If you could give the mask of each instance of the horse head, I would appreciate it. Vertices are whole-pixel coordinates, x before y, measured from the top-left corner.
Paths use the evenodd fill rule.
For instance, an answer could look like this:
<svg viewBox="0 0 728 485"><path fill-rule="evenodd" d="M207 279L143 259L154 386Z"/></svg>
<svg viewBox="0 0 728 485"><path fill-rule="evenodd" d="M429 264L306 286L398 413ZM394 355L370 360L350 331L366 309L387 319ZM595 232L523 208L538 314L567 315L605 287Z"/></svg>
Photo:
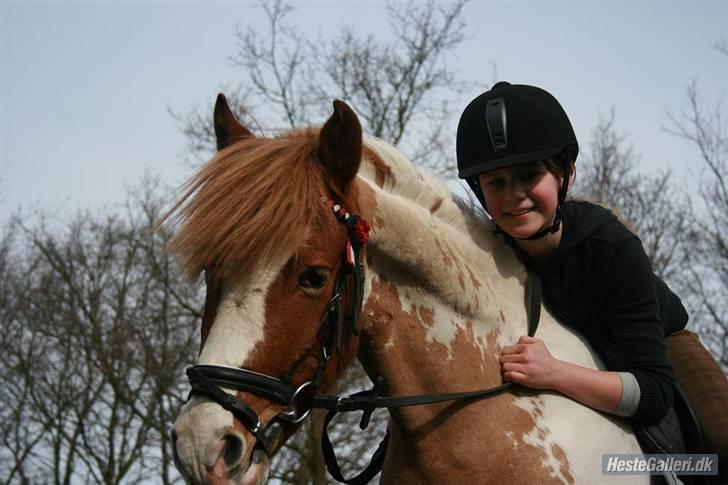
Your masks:
<svg viewBox="0 0 728 485"><path fill-rule="evenodd" d="M193 483L259 483L266 480L271 458L306 415L306 401L314 391L325 392L356 354L358 338L352 320L361 302L361 261L367 234L368 207L360 207L356 177L362 156L362 131L357 117L344 102L334 101L334 112L322 128L296 131L274 138L257 138L237 121L222 94L218 96L214 116L218 153L192 178L173 213L180 228L170 246L191 278L204 272L207 291L201 330L201 343L198 365L188 372L193 386L192 396L173 427L176 464L187 480Z"/></svg>

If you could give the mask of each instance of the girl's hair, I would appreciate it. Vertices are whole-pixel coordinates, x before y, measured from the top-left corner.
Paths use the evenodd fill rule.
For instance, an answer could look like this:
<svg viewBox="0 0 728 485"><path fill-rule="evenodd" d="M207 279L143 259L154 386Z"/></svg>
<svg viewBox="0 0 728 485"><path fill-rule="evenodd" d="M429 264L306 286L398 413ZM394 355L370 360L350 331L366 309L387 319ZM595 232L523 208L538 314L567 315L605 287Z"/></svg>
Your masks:
<svg viewBox="0 0 728 485"><path fill-rule="evenodd" d="M564 170L565 162L570 158L568 150L563 150L563 151L552 157L542 160L547 170L557 177L560 177L564 175ZM570 162L573 163L573 160Z"/></svg>
<svg viewBox="0 0 728 485"><path fill-rule="evenodd" d="M559 177L563 176L564 170L563 161L559 159L555 158L550 158L542 160L547 170L553 174L554 176Z"/></svg>

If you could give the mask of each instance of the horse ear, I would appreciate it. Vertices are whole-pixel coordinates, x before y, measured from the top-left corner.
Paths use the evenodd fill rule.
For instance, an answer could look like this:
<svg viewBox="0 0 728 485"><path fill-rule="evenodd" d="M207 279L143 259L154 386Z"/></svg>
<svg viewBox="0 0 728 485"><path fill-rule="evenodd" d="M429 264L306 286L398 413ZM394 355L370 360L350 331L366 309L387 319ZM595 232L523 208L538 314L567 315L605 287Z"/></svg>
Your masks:
<svg viewBox="0 0 728 485"><path fill-rule="evenodd" d="M254 136L249 130L240 124L230 109L224 94L219 93L216 102L214 110L214 127L217 144L217 149L220 150L240 140Z"/></svg>
<svg viewBox="0 0 728 485"><path fill-rule="evenodd" d="M346 193L351 182L358 172L362 154L362 131L360 123L356 115L347 104L339 100L333 102L334 112L324 125L320 131L318 153L319 159L323 166L334 179L342 193Z"/></svg>

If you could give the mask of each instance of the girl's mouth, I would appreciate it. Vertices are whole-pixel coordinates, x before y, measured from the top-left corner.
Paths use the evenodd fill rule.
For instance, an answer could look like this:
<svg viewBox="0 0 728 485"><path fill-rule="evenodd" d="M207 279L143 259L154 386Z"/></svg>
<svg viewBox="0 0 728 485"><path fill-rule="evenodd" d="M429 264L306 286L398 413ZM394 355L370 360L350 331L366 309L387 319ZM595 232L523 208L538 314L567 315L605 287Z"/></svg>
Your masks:
<svg viewBox="0 0 728 485"><path fill-rule="evenodd" d="M509 216L516 217L524 215L528 213L534 209L531 208L527 208L529 209L523 209L515 211L510 211L505 213Z"/></svg>

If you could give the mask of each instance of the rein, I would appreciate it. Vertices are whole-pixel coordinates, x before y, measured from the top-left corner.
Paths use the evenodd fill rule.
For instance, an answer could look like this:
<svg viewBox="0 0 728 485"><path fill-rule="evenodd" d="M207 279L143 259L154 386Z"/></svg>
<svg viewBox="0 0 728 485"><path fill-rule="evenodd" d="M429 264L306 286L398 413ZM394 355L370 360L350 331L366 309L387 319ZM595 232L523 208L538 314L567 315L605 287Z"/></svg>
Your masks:
<svg viewBox="0 0 728 485"><path fill-rule="evenodd" d="M360 259L360 251L368 239L370 226L358 216L349 214L344 208L330 200L321 199L346 226L348 234L343 266L337 277L333 294L322 316L317 339L280 379L247 369L208 365L198 365L187 368L186 372L191 386L190 397L197 394L205 395L229 411L255 436L257 443L270 458L273 443L282 431L279 421L290 424L297 424L304 420L313 408L327 409L322 435L322 448L328 471L337 481L351 485L365 484L381 471L389 439L388 430L366 469L350 479L343 477L328 432L329 422L340 412L363 411L359 426L363 430L367 428L373 411L378 408L396 408L432 404L450 401L478 400L497 395L513 386L511 381L490 388L473 391L438 394L399 396L379 396L384 378L378 377L372 388L345 397L336 395L316 395L327 363L334 352L345 353L352 335L357 335L357 322L363 301L364 274ZM222 387L248 392L285 405L285 409L275 416L265 426L252 408L232 395L224 391ZM528 336L534 336L539 322L541 303L541 286L538 277L529 272L525 298L528 320ZM311 379L297 386L293 384L293 376L303 362L312 355L311 351L320 339L316 373ZM344 313L343 304L346 287L346 278L354 277L354 296L348 312Z"/></svg>

